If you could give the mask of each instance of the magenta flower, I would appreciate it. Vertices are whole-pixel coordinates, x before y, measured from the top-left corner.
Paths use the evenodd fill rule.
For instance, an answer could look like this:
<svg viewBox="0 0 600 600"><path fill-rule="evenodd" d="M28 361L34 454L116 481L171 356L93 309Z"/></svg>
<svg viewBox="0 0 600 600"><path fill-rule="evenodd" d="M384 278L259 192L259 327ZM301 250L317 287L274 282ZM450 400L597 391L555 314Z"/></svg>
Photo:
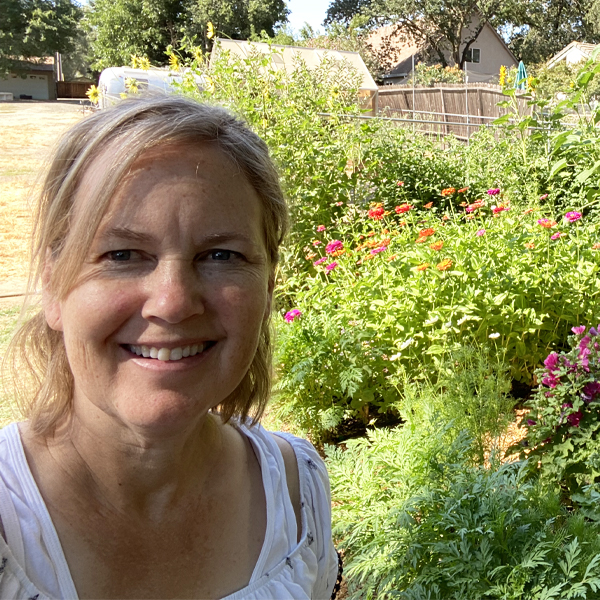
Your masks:
<svg viewBox="0 0 600 600"><path fill-rule="evenodd" d="M493 196L498 195L500 192L500 188L491 188L493 189L488 189L487 192L488 195Z"/></svg>
<svg viewBox="0 0 600 600"><path fill-rule="evenodd" d="M343 244L341 241L337 240L332 240L334 241L329 242L326 247L326 252L327 254L331 254L338 250L344 249L343 248Z"/></svg>
<svg viewBox="0 0 600 600"><path fill-rule="evenodd" d="M545 359L544 364L548 369L553 370L557 368L559 361L559 356L556 352L552 352L554 353L549 354L547 358Z"/></svg>
<svg viewBox="0 0 600 600"><path fill-rule="evenodd" d="M297 309L293 309L293 310L287 312L284 317L285 321L289 323L294 321L295 319L300 317L302 315L301 311Z"/></svg>
<svg viewBox="0 0 600 600"><path fill-rule="evenodd" d="M322 232L326 230L326 227L323 225L319 225L316 230L318 231L316 232Z"/></svg>
<svg viewBox="0 0 600 600"><path fill-rule="evenodd" d="M575 427L579 427L579 424L583 415L582 414L580 410L578 410L578 411L567 416L567 420L571 426Z"/></svg>
<svg viewBox="0 0 600 600"><path fill-rule="evenodd" d="M548 198L549 194L544 194L542 195L541 195L539 199L542 200L544 200Z"/></svg>
<svg viewBox="0 0 600 600"><path fill-rule="evenodd" d="M485 229L481 229L476 232L476 236L479 237L484 236L486 234L486 230Z"/></svg>
<svg viewBox="0 0 600 600"><path fill-rule="evenodd" d="M532 426L536 425L537 422L535 420L531 419L527 419L526 423L527 423L528 426Z"/></svg>
<svg viewBox="0 0 600 600"><path fill-rule="evenodd" d="M550 373L550 374L543 378L542 383L544 385L551 388L555 388L560 382L559 378L557 378L554 374Z"/></svg>
<svg viewBox="0 0 600 600"><path fill-rule="evenodd" d="M553 234L550 239L552 240L556 240L561 238L563 234L559 232Z"/></svg>
<svg viewBox="0 0 600 600"><path fill-rule="evenodd" d="M332 262L326 266L326 271L329 272L330 272L335 269L338 265L338 263L336 262Z"/></svg>
<svg viewBox="0 0 600 600"><path fill-rule="evenodd" d="M572 223L577 221L582 218L582 213L576 211L572 211L565 214L565 219L570 222Z"/></svg>
<svg viewBox="0 0 600 600"><path fill-rule="evenodd" d="M576 335L580 335L584 333L586 329L586 327L582 325L583 326L579 326L573 327L571 331Z"/></svg>
<svg viewBox="0 0 600 600"><path fill-rule="evenodd" d="M313 263L314 266L317 266L323 263L327 260L327 257L322 257Z"/></svg>
<svg viewBox="0 0 600 600"><path fill-rule="evenodd" d="M372 249L371 252L371 254L377 254L386 250L387 250L387 246L383 246L381 247Z"/></svg>
<svg viewBox="0 0 600 600"><path fill-rule="evenodd" d="M593 402L596 395L600 394L600 382L595 381L587 384L583 389L582 397L586 403Z"/></svg>

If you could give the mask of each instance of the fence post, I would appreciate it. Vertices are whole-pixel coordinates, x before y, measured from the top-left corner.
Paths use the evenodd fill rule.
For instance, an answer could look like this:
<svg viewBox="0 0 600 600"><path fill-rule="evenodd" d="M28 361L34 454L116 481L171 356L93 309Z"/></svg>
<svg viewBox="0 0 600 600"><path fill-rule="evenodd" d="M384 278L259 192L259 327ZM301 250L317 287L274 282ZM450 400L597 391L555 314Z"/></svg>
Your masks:
<svg viewBox="0 0 600 600"><path fill-rule="evenodd" d="M446 135L447 135L449 131L445 104L444 92L444 88L440 86L441 102L442 109L444 124L445 122L444 130Z"/></svg>

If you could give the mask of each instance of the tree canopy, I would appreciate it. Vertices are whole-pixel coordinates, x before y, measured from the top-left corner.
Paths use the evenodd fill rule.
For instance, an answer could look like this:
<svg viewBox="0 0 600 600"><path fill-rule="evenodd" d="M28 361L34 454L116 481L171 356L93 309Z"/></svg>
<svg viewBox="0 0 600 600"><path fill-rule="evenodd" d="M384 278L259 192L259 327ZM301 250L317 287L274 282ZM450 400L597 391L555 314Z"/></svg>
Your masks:
<svg viewBox="0 0 600 600"><path fill-rule="evenodd" d="M449 63L463 67L471 45L487 22L501 32L516 57L528 63L539 63L545 61L573 40L591 43L600 43L600 0L332 0L327 11L325 24L337 23L348 24L356 14L368 15L373 27L386 24L396 26L392 39L403 41L412 40L424 48L429 58L445 66Z"/></svg>
<svg viewBox="0 0 600 600"><path fill-rule="evenodd" d="M193 39L206 51L210 48L211 42L207 33L207 25L212 22L216 35L237 39L248 39L253 34L263 31L272 36L277 26L285 24L289 12L284 0L162 0L93 0L88 20L92 36L91 52L94 58L93 67L99 70L107 67L128 64L132 55L147 56L153 64L165 64L168 59L165 53L168 46L177 46L184 38Z"/></svg>
<svg viewBox="0 0 600 600"><path fill-rule="evenodd" d="M83 11L71 0L0 0L0 55L0 75L19 69L23 59L51 56L56 52L67 52L73 47L77 34L78 24Z"/></svg>

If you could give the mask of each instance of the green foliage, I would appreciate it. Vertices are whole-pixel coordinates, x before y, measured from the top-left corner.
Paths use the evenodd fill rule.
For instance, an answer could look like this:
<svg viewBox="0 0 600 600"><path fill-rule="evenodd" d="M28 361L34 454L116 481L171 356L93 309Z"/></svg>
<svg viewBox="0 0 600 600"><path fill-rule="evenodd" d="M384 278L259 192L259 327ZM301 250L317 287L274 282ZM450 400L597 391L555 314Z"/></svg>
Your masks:
<svg viewBox="0 0 600 600"><path fill-rule="evenodd" d="M468 460L468 441L462 435L449 444L443 422L431 421L429 427L416 427L410 421L396 431L373 431L368 438L349 442L346 452L328 447L328 468L331 476L335 530L339 547L345 549L349 596L352 600L367 598L446 599L477 600L484 598L529 600L547 598L597 598L600 587L600 542L598 526L586 524L580 515L567 513L561 506L557 494L527 477L527 467L523 464L508 464L486 468L474 466Z"/></svg>
<svg viewBox="0 0 600 600"><path fill-rule="evenodd" d="M464 83L464 72L457 66L448 66L444 67L438 63L432 65L422 62L415 67L415 72L413 76L415 83L419 85L423 85L432 87L435 83Z"/></svg>
<svg viewBox="0 0 600 600"><path fill-rule="evenodd" d="M244 0L234 3L223 0L216 1L210 0L154 0L148 3L137 0L93 0L88 17L89 26L92 32L91 52L94 59L93 68L99 70L112 66L128 65L132 55L148 58L153 64L162 65L167 64L167 51L170 46L178 47L186 45L186 40L194 39L203 52L211 48L212 42L207 33L208 22L213 24L216 35L238 39L246 39L263 31L273 36L275 26L286 23L288 12L284 0Z"/></svg>
<svg viewBox="0 0 600 600"><path fill-rule="evenodd" d="M399 385L402 411L410 414L411 425L426 428L436 418L448 425L448 431L456 439L462 431L472 440L472 457L476 464L484 464L487 455L496 450L497 442L511 421L515 400L510 396L511 386L508 370L501 357L491 355L489 346L477 347L457 343L443 355L433 355L433 368L422 373L411 381L404 372L397 376Z"/></svg>
<svg viewBox="0 0 600 600"><path fill-rule="evenodd" d="M417 209L403 200L403 188L393 184L379 199L388 194L388 204L360 207L350 201L323 231L314 233L314 242L304 248L311 267L290 277L282 290L283 300L303 313L291 323L279 321L277 365L280 373L278 383L283 408L304 428L312 422L311 430L317 437L325 414L356 416L375 411L384 412L394 407L403 384L397 373L404 370L411 379L453 348L455 341L467 346L473 342L508 362L512 377L530 383L534 370L551 349L561 345L572 325L600 318L598 271L600 256L592 247L597 237L598 224L582 221L551 226L552 220L538 223L542 214L513 207L506 211L506 200L496 196L499 207L491 211L492 198L485 205L475 202L456 213L439 194L435 207ZM463 182L457 181L450 196L477 198L477 192L470 189L460 195L456 190Z"/></svg>
<svg viewBox="0 0 600 600"><path fill-rule="evenodd" d="M0 0L0 13L3 17L0 21L0 77L23 68L19 60L34 57L44 57L59 52L69 52L73 47L78 29L78 23L82 15L80 6L70 0Z"/></svg>

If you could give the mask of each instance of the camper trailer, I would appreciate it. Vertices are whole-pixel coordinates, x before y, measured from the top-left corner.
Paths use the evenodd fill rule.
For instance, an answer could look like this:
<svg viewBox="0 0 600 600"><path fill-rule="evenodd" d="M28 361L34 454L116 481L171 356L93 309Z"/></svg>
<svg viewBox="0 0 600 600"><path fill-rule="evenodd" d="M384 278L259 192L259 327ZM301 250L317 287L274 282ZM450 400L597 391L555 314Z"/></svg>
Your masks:
<svg viewBox="0 0 600 600"><path fill-rule="evenodd" d="M99 80L99 90L100 94L99 103L99 108L105 108L118 101L122 98L121 94L127 94L129 81L134 81L139 92L160 93L167 94L177 92L177 84L181 84L187 72L176 72L166 69L151 69L145 70L126 67L111 67L102 71ZM203 89L204 80L202 76L192 75L199 89Z"/></svg>

